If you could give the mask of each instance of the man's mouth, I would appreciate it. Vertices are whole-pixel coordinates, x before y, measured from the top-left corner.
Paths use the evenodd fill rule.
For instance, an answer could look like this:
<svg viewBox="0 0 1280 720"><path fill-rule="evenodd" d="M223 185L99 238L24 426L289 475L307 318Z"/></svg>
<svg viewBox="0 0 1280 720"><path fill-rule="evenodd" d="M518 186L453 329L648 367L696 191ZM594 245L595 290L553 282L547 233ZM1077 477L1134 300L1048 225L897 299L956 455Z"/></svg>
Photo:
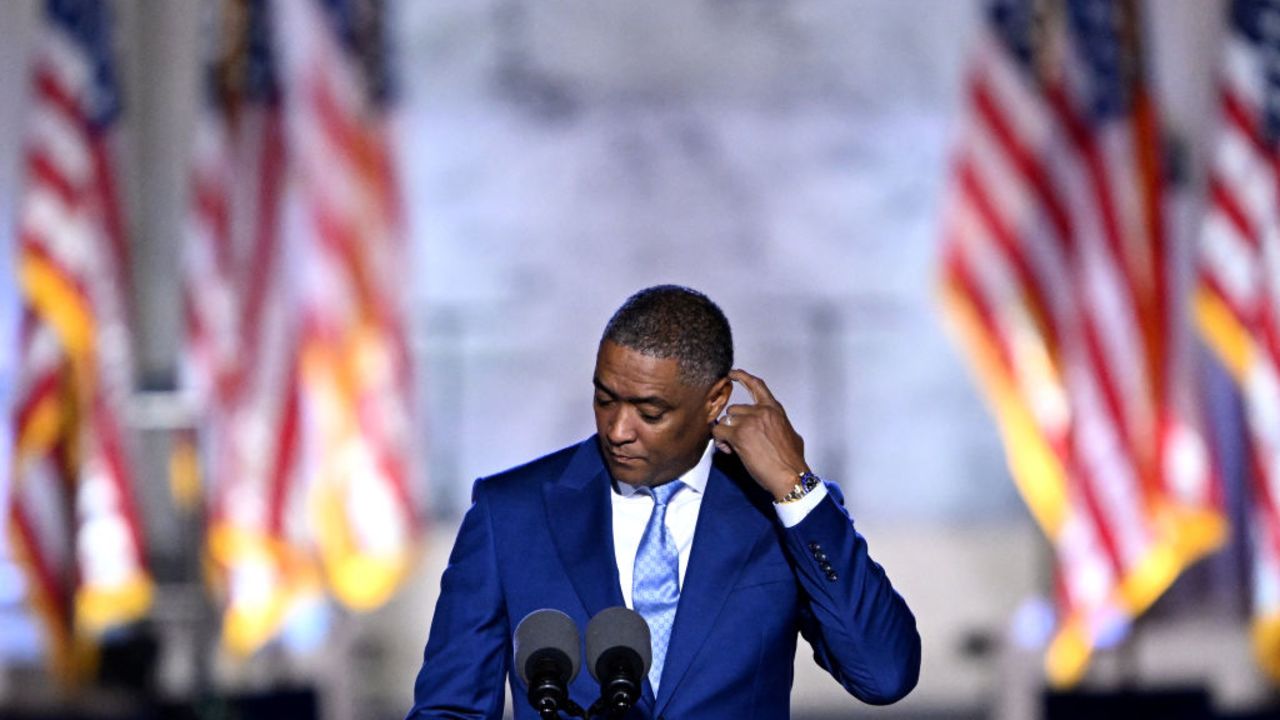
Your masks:
<svg viewBox="0 0 1280 720"><path fill-rule="evenodd" d="M612 451L607 452L611 459L616 463L624 465L638 464L643 460L638 457L619 454Z"/></svg>

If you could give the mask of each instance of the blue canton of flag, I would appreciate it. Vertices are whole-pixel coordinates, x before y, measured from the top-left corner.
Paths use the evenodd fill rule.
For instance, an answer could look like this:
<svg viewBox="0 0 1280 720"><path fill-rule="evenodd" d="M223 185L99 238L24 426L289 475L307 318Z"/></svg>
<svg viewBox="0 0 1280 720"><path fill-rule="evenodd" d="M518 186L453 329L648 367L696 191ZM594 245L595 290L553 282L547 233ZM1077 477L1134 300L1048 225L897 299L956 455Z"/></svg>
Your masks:
<svg viewBox="0 0 1280 720"><path fill-rule="evenodd" d="M221 42L211 44L212 55L208 59L205 69L205 89L208 102L232 113L244 102L275 106L279 104L280 96L276 53L271 38L271 16L269 0L244 0L232 6L242 15L239 23L230 23L233 30L224 32L222 27L215 28L222 35Z"/></svg>
<svg viewBox="0 0 1280 720"><path fill-rule="evenodd" d="M394 99L395 89L389 66L388 34L386 30L387 11L383 0L320 0L320 5L345 51L351 54L364 79L369 101L376 107L383 107Z"/></svg>
<svg viewBox="0 0 1280 720"><path fill-rule="evenodd" d="M1088 109L1091 119L1098 123L1123 116L1130 111L1132 99L1130 87L1133 70L1134 53L1125 52L1123 35L1124 11L1119 0L1077 0L1068 3L1069 19L1082 54L1083 69L1086 73Z"/></svg>
<svg viewBox="0 0 1280 720"><path fill-rule="evenodd" d="M1032 0L998 0L990 5L988 10L990 23L996 35L1016 62L1026 71L1031 71L1035 53L1034 39L1035 35L1036 13Z"/></svg>
<svg viewBox="0 0 1280 720"><path fill-rule="evenodd" d="M111 16L107 4L98 0L50 0L45 6L48 19L81 45L93 67L92 85L85 100L84 112L92 130L99 133L114 122L120 113L121 101L112 54L110 31Z"/></svg>
<svg viewBox="0 0 1280 720"><path fill-rule="evenodd" d="M248 4L249 15L247 32L248 52L245 79L245 94L252 101L274 104L279 102L280 92L275 52L271 39L271 20L267 0L251 0Z"/></svg>
<svg viewBox="0 0 1280 720"><path fill-rule="evenodd" d="M1280 135L1280 4L1274 0L1239 0L1232 5L1232 23L1236 31L1255 46L1263 69L1265 80L1263 106L1259 108L1262 114L1262 129L1269 143L1274 144Z"/></svg>

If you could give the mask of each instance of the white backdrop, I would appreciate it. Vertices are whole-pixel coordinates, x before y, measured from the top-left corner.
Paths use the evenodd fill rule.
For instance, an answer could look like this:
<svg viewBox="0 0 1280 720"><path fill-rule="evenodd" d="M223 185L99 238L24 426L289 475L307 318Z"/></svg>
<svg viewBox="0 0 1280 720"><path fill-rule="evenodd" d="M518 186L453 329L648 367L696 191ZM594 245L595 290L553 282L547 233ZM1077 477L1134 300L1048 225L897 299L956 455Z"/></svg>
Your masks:
<svg viewBox="0 0 1280 720"><path fill-rule="evenodd" d="M579 439L590 432L589 385L596 340L611 311L633 290L658 282L689 283L721 302L735 328L739 364L770 381L808 442L812 465L845 486L854 512L903 519L953 520L1007 517L1022 512L1005 471L997 440L955 350L942 334L935 296L937 220L965 53L978 18L970 2L757 3L700 2L638 7L582 1L547 3L449 1L401 4L404 166L417 263L415 291L423 314L419 343L427 360L428 441L436 509L464 508L471 480Z"/></svg>

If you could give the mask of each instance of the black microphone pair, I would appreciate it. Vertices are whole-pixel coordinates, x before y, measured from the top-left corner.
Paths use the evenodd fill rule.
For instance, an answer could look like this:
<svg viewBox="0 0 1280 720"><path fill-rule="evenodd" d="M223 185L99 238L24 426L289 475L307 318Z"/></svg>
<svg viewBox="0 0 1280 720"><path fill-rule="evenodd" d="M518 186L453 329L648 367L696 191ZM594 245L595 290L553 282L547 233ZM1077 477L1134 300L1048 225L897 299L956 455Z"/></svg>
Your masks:
<svg viewBox="0 0 1280 720"><path fill-rule="evenodd" d="M588 623L586 635L586 653L590 674L601 685L601 696L586 712L569 698L568 688L579 672L581 661L579 633L573 620L559 610L543 609L530 613L517 626L514 643L516 667L520 677L528 689L528 701L544 720L558 718L561 711L580 718L594 717L621 718L639 699L643 682L652 661L649 627L641 615L624 607L613 607L601 611Z"/></svg>

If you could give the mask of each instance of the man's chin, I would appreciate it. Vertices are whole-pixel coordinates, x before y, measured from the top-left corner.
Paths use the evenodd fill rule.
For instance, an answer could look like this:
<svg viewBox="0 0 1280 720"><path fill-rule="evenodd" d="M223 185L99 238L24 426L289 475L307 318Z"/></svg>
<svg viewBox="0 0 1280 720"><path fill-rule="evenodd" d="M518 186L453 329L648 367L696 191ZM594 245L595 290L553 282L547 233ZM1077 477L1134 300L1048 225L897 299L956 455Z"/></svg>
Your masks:
<svg viewBox="0 0 1280 720"><path fill-rule="evenodd" d="M647 468L639 467L634 464L620 462L613 458L606 456L606 466L611 476L615 481L625 483L632 486L641 487L652 484L652 479L647 472Z"/></svg>

